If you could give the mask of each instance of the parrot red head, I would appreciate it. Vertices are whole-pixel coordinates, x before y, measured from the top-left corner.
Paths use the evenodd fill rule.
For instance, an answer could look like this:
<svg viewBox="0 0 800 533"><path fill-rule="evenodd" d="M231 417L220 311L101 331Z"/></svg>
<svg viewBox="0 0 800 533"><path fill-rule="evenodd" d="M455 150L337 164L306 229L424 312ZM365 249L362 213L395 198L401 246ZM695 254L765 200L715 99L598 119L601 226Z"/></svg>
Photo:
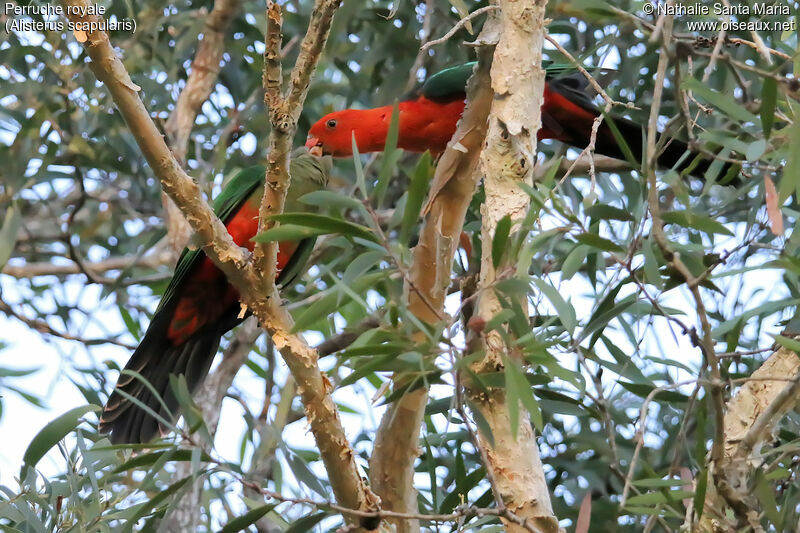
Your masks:
<svg viewBox="0 0 800 533"><path fill-rule="evenodd" d="M306 146L309 150L320 149L324 155L331 155L335 157L348 157L353 155L352 146L352 138L354 133L360 153L364 153L383 150L386 134L385 113L375 115L374 110L359 110L347 109L328 114L319 120L310 128Z"/></svg>

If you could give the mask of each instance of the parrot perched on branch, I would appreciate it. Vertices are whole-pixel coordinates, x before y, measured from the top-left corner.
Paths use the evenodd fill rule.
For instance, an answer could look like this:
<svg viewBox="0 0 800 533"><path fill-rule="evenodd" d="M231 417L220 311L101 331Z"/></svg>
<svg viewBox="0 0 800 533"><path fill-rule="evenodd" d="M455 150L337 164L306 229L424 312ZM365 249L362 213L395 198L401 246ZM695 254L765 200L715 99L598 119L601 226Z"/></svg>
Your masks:
<svg viewBox="0 0 800 533"><path fill-rule="evenodd" d="M465 105L465 87L476 63L468 63L446 69L432 76L417 89L399 102L398 148L414 152L430 151L434 155L442 154L455 131ZM538 132L538 139L554 139L584 149L589 144L593 122L603 112L592 102L590 84L581 73L566 65L548 65L542 108L542 126ZM337 157L351 157L353 134L360 153L383 151L392 116L393 105L364 110L346 109L328 114L311 126L306 144L307 148L320 147L324 153ZM624 139L634 161L642 161L642 126L625 118L607 116L599 127L594 152L618 159L627 159L624 148L617 139ZM685 142L673 138L668 140L658 157L659 165L666 168L689 169L692 174L702 176L714 159L693 153ZM731 164L723 165L720 177L728 176ZM615 136L613 126L620 133Z"/></svg>
<svg viewBox="0 0 800 533"><path fill-rule="evenodd" d="M242 321L239 293L227 280L223 272L200 250L186 249L179 259L173 276L142 340L124 369L140 374L158 392L160 400L141 379L126 373L120 375L116 386L105 406L100 422L100 431L109 434L113 443L137 443L150 441L159 430L159 421L128 398L134 398L167 420L175 413L178 403L169 385L170 375L184 375L190 392L194 391L207 375L223 335ZM253 250L254 244L251 240L257 233L260 203L264 192L265 167L256 166L239 172L214 201L214 211L223 222L237 245ZM303 153L292 158L290 170L292 178L285 205L286 212L307 211L311 209L298 201L300 197L326 187L332 164L331 158ZM306 238L300 242L279 242L277 284L288 286L303 270L314 245L315 238ZM164 408L162 400L170 410Z"/></svg>

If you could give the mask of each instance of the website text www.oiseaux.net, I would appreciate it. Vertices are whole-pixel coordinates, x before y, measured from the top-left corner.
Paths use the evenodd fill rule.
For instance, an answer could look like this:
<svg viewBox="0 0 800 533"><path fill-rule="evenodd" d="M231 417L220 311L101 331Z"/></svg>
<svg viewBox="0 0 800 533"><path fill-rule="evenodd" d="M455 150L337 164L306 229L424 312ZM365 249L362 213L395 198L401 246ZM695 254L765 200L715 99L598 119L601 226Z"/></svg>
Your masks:
<svg viewBox="0 0 800 533"><path fill-rule="evenodd" d="M683 23L690 32L749 31L796 31L797 21L789 6L781 3L771 4L756 0L752 5L745 4L733 5L720 3L708 4L692 4L644 3L643 8L644 14L659 16L673 16L679 19L684 18ZM752 16L769 17L773 20L755 19L746 20L730 17L750 17ZM718 17L717 19L693 20L694 17Z"/></svg>

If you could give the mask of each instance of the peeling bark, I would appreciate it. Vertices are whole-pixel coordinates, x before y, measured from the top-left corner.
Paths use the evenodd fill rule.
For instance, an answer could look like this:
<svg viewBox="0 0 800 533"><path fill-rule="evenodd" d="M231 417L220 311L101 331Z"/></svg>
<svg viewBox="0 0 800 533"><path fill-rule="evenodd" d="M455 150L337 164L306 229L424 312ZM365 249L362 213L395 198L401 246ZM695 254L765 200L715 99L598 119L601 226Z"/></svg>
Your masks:
<svg viewBox="0 0 800 533"><path fill-rule="evenodd" d="M540 109L543 99L545 72L541 67L546 1L500 0L500 35L492 62L491 83L494 95L489 117L486 144L481 156L486 200L481 207L482 223L482 252L477 315L488 322L503 308L491 288L496 279L496 273L492 260L492 243L498 222L508 215L515 227L525 215L529 206L529 196L518 184L525 183L532 186L536 147L536 135L541 123ZM514 440L504 389L490 389L488 394L468 386L467 391L474 405L491 428L492 439L482 433L480 443L485 451L498 503L527 522L523 525L502 519L507 532L533 531L558 532L558 522L553 512L534 433L523 408L515 424L518 435ZM494 372L503 367L503 356L513 356L504 344L499 332L494 331L483 337L486 356L471 366L475 373ZM526 296L522 295L519 302L527 308ZM502 268L514 268L509 263Z"/></svg>
<svg viewBox="0 0 800 533"><path fill-rule="evenodd" d="M439 161L424 212L425 217L418 244L412 251L413 257L410 285L407 289L410 311L422 321L433 324L442 320L444 302L451 279L452 264L467 210L480 178L477 167L486 132L486 120L491 102L488 74L488 60L492 50L482 50L478 69L469 82L467 90L467 104L461 121L447 149ZM422 418L427 400L427 389L420 389L404 396L392 404L383 416L376 438L376 445L371 458L370 479L382 501L384 508L395 512L417 513L416 492L413 486L413 475ZM418 520L387 518L399 533L411 533L419 531Z"/></svg>
<svg viewBox="0 0 800 533"><path fill-rule="evenodd" d="M752 495L753 474L763 461L760 454L761 446L773 440L775 429L781 418L800 403L800 357L794 352L786 348L780 348L765 361L727 403L724 418L725 437L723 458L721 466L709 465L709 472L718 471L722 473L722 479L716 479L714 484L709 483L704 504L704 514L694 530L705 533L715 533L719 531L732 531L740 525L731 521L724 511L728 505L740 505L742 514L753 517L751 521L757 523L759 505ZM716 483L722 490L713 490Z"/></svg>

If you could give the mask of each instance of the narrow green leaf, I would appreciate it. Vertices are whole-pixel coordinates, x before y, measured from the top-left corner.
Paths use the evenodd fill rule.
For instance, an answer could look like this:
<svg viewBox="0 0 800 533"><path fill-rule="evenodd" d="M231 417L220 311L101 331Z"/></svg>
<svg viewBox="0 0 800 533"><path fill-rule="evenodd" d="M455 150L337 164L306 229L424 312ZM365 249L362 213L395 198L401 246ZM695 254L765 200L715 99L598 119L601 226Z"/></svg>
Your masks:
<svg viewBox="0 0 800 533"><path fill-rule="evenodd" d="M412 229L419 219L421 210L430 182L430 176L432 160L429 152L426 152L420 159L411 177L401 225L399 240L401 244L407 244L411 233Z"/></svg>
<svg viewBox="0 0 800 533"><path fill-rule="evenodd" d="M344 209L350 209L362 211L364 207L363 203L353 197L329 190L318 190L299 197L299 201L304 204L320 207L325 207L329 206L338 207Z"/></svg>
<svg viewBox="0 0 800 533"><path fill-rule="evenodd" d="M707 467L701 470L696 479L695 494L694 492L693 504L698 520L701 518L704 510L704 503L707 490L708 476L708 472Z"/></svg>
<svg viewBox="0 0 800 533"><path fill-rule="evenodd" d="M575 311L571 304L564 300L558 290L544 280L534 278L533 281L536 285L548 299L554 307L562 324L568 332L572 335L577 325L577 320Z"/></svg>
<svg viewBox="0 0 800 533"><path fill-rule="evenodd" d="M613 253L623 254L625 252L624 248L609 240L591 232L580 233L576 238L577 241L593 248Z"/></svg>
<svg viewBox="0 0 800 533"><path fill-rule="evenodd" d="M297 520L290 527L283 532L285 533L307 533L312 531L313 527L330 514L326 510L315 514L308 515Z"/></svg>
<svg viewBox="0 0 800 533"><path fill-rule="evenodd" d="M649 238L642 242L642 251L644 258L644 272L646 281L650 284L662 290L664 283L660 273L659 266L654 250L654 242Z"/></svg>
<svg viewBox="0 0 800 533"><path fill-rule="evenodd" d="M379 209L383 202L390 178L398 160L402 152L397 148L399 125L399 111L398 102L394 103L389 129L385 143L383 154L382 164L374 191L375 199L375 204Z"/></svg>
<svg viewBox="0 0 800 533"><path fill-rule="evenodd" d="M774 335L773 337L778 344L790 350L800 354L800 340L779 335Z"/></svg>
<svg viewBox="0 0 800 533"><path fill-rule="evenodd" d="M23 473L26 466L35 467L38 462L43 458L45 454L67 435L77 427L82 416L89 412L101 410L98 406L90 405L85 405L70 410L50 422L41 430L37 434L30 443L23 456Z"/></svg>
<svg viewBox="0 0 800 533"><path fill-rule="evenodd" d="M711 234L721 234L733 236L733 232L720 223L707 216L686 210L679 211L670 211L662 213L662 219L668 223L699 230Z"/></svg>
<svg viewBox="0 0 800 533"><path fill-rule="evenodd" d="M283 224L277 227L272 228L253 237L251 241L258 242L270 242L275 241L279 242L292 241L299 241L307 238L314 237L328 233L325 229L312 228L305 226L301 226L289 224Z"/></svg>
<svg viewBox="0 0 800 533"><path fill-rule="evenodd" d="M767 518L776 529L776 531L783 531L780 514L775 496L775 490L760 470L756 476L756 480L755 493Z"/></svg>
<svg viewBox="0 0 800 533"><path fill-rule="evenodd" d="M354 131L352 133L352 144L353 158L356 176L356 181L357 187L361 192L362 198L367 199L367 194L366 183L362 164L361 163L360 157Z"/></svg>
<svg viewBox="0 0 800 533"><path fill-rule="evenodd" d="M681 501L686 498L692 497L695 493L685 490L675 490L671 491L666 491L650 492L630 497L626 503L626 507L629 505L652 505L668 503Z"/></svg>
<svg viewBox="0 0 800 533"><path fill-rule="evenodd" d="M781 179L779 191L779 205L782 205L785 201L794 191L796 198L800 198L800 194L796 194L800 187L800 150L795 149L794 147L800 146L800 120L794 120L790 133L790 139L786 146L790 147L787 159L788 160ZM800 106L796 105L791 105L794 112L794 117L800 117Z"/></svg>
<svg viewBox="0 0 800 533"><path fill-rule="evenodd" d="M506 215L498 221L492 243L492 259L495 270L498 268L503 257L509 238L511 227L511 219L509 215Z"/></svg>
<svg viewBox="0 0 800 533"><path fill-rule="evenodd" d="M150 512L158 508L166 500L185 486L188 482L192 480L193 476L189 476L173 483L163 491L157 492L155 496L141 505L136 512L125 524L122 531L126 533L131 532L133 528L141 518L145 516Z"/></svg>
<svg viewBox="0 0 800 533"><path fill-rule="evenodd" d="M165 462L175 461L176 462L183 462L192 461L193 450L200 450L200 448L188 449L170 449L144 453L140 453L133 456L127 461L114 468L113 473L121 473L129 470L140 469L144 467L148 467L160 461ZM201 460L206 462L213 461L213 458L204 452L200 456ZM99 448L101 450L109 448L114 449L124 449L130 447L127 445L117 445L121 448L108 447L104 448ZM93 448L93 450L97 450L98 448Z"/></svg>
<svg viewBox="0 0 800 533"><path fill-rule="evenodd" d="M593 218L607 220L631 221L635 220L633 216L629 211L605 204L596 204L585 210L587 215Z"/></svg>
<svg viewBox="0 0 800 533"><path fill-rule="evenodd" d="M506 358L505 364L506 382L513 381L520 400L530 415L536 428L540 433L543 429L543 420L540 406L533 394L532 388L526 378L523 370L519 367L517 363L509 358Z"/></svg>
<svg viewBox="0 0 800 533"><path fill-rule="evenodd" d="M765 77L763 80L761 98L760 117L765 138L769 139L775 119L775 109L777 98L777 83L775 79L770 77Z"/></svg>
<svg viewBox="0 0 800 533"><path fill-rule="evenodd" d="M0 269L2 269L10 258L15 246L18 233L22 223L22 215L21 211L16 205L12 204L6 211L2 226L0 229Z"/></svg>
<svg viewBox="0 0 800 533"><path fill-rule="evenodd" d="M249 526L256 523L261 518L275 508L277 504L267 504L252 509L243 515L237 517L227 523L223 528L219 530L219 533L236 533L247 530Z"/></svg>
<svg viewBox="0 0 800 533"><path fill-rule="evenodd" d="M436 470L435 458L433 457L432 448L428 440L427 436L423 436L423 440L426 448L426 461L430 482L432 501L432 507L437 510L438 506L438 497L439 493L436 473L435 468Z"/></svg>
<svg viewBox="0 0 800 533"><path fill-rule="evenodd" d="M380 242L371 230L364 226L330 216L313 213L285 213L278 215L274 215L270 219L280 222L281 226L266 231L251 239L256 242L268 242L278 240L286 237L278 232L284 225L304 227L311 229L315 235L339 233L346 236L357 237L374 242Z"/></svg>
<svg viewBox="0 0 800 533"><path fill-rule="evenodd" d="M622 381L618 381L618 384L627 390L645 399L656 387L655 386L639 383L630 383ZM684 403L688 402L688 397L672 390L661 390L654 395L654 398L663 401L671 403Z"/></svg>
<svg viewBox="0 0 800 533"><path fill-rule="evenodd" d="M521 393L518 381L511 378L511 373L508 369L508 364L504 370L506 397L506 401L512 438L516 441L518 433L519 417L519 404L521 400Z"/></svg>
<svg viewBox="0 0 800 533"><path fill-rule="evenodd" d="M693 91L695 96L699 96L707 101L707 103L718 108L730 117L745 123L749 122L756 123L757 119L756 116L749 112L742 104L735 100L731 94L718 92L712 89L707 85L692 77L684 79L682 85L684 89Z"/></svg>
<svg viewBox="0 0 800 533"><path fill-rule="evenodd" d="M40 370L40 368L19 369L15 369L0 367L0 378L5 377L22 377L30 375Z"/></svg>
<svg viewBox="0 0 800 533"><path fill-rule="evenodd" d="M292 473L299 481L322 497L326 497L328 492L314 473L310 469L302 458L296 454L292 453L288 453L288 461L292 469Z"/></svg>

